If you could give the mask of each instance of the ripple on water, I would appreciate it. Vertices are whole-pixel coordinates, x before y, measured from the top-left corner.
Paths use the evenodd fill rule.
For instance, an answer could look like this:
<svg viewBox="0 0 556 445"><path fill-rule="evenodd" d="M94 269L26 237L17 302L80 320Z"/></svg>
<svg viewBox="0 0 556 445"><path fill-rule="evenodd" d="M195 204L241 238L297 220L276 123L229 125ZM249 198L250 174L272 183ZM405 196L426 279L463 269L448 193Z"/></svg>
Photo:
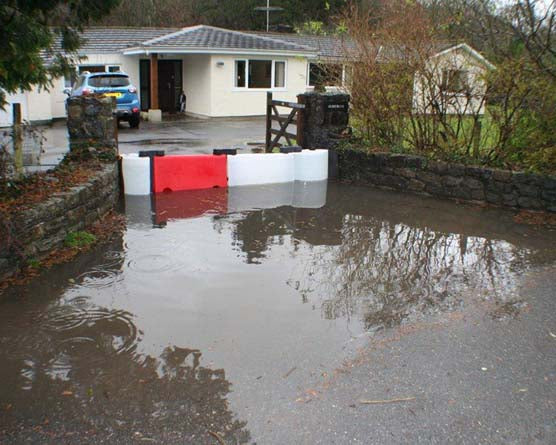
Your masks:
<svg viewBox="0 0 556 445"><path fill-rule="evenodd" d="M60 335L59 344L76 348L80 348L92 343L104 348L109 348L112 352L119 354L134 351L141 334L134 323L132 314L122 310L111 310L103 308L82 308L71 305L65 305L53 308L43 316L39 327L46 335Z"/></svg>
<svg viewBox="0 0 556 445"><path fill-rule="evenodd" d="M116 270L95 268L88 271L78 276L77 279L81 286L88 288L92 288L99 289L107 288L115 284L119 281L121 281L121 270L114 271Z"/></svg>
<svg viewBox="0 0 556 445"><path fill-rule="evenodd" d="M177 258L164 254L150 254L148 255L144 255L130 260L127 264L130 269L137 272L154 274L155 273L161 273L175 271L180 269L183 267L183 263Z"/></svg>

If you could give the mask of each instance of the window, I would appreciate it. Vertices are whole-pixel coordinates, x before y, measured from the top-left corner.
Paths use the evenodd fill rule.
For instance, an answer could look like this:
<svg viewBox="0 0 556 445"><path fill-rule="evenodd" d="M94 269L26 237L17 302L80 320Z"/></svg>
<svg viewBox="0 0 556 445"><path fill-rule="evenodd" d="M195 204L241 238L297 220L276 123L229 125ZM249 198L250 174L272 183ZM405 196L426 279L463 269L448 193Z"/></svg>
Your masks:
<svg viewBox="0 0 556 445"><path fill-rule="evenodd" d="M261 60L251 59L253 60L235 60L235 70L234 74L235 78L234 85L236 88L259 89L286 88L286 61Z"/></svg>
<svg viewBox="0 0 556 445"><path fill-rule="evenodd" d="M450 93L464 93L468 88L468 72L463 70L447 69L442 71L442 81L441 88L443 92Z"/></svg>
<svg viewBox="0 0 556 445"><path fill-rule="evenodd" d="M81 65L78 69L79 74L80 74L86 71L93 73L100 72L120 72L121 70L120 66L118 65Z"/></svg>
<svg viewBox="0 0 556 445"><path fill-rule="evenodd" d="M272 66L272 61L266 60L249 60L248 81L248 88L271 88Z"/></svg>
<svg viewBox="0 0 556 445"><path fill-rule="evenodd" d="M244 60L237 60L235 66L235 77L236 79L235 86L239 88L244 88L246 85L246 61Z"/></svg>
<svg viewBox="0 0 556 445"><path fill-rule="evenodd" d="M105 65L90 65L86 66L79 66L78 70L80 74L86 71L91 73L96 72L105 72L106 70Z"/></svg>
<svg viewBox="0 0 556 445"><path fill-rule="evenodd" d="M275 62L275 70L274 83L274 87L279 88L285 88L285 62Z"/></svg>
<svg viewBox="0 0 556 445"><path fill-rule="evenodd" d="M341 64L322 64L310 63L309 65L308 86L314 86L318 85L325 86L342 86L342 74L343 68Z"/></svg>
<svg viewBox="0 0 556 445"><path fill-rule="evenodd" d="M98 75L96 76L91 76L89 79L88 84L93 87L97 88L102 87L124 87L130 84L128 76L116 75Z"/></svg>

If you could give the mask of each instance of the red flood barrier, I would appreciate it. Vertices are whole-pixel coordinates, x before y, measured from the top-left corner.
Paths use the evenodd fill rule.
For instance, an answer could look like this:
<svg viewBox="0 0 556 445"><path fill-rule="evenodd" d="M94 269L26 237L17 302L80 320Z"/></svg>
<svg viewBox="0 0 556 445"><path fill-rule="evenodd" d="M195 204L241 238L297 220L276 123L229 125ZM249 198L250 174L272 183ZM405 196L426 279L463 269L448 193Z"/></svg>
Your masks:
<svg viewBox="0 0 556 445"><path fill-rule="evenodd" d="M156 193L172 191L205 189L216 187L227 187L227 156L205 155L186 155L184 156L174 156L154 157L153 182L153 192Z"/></svg>

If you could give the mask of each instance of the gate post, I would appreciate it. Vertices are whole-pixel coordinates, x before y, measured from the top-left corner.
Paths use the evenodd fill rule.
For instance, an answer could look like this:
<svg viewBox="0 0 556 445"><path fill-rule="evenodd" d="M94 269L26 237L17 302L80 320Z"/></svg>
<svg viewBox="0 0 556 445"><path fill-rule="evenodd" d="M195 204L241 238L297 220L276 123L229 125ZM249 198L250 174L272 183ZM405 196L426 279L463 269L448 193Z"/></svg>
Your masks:
<svg viewBox="0 0 556 445"><path fill-rule="evenodd" d="M266 131L265 148L265 152L269 153L271 142L271 131L272 123L271 119L272 109L272 92L267 92L266 109Z"/></svg>
<svg viewBox="0 0 556 445"><path fill-rule="evenodd" d="M23 139L22 120L21 103L14 103L12 107L13 113L13 140L14 158L14 162L16 178L20 178L23 174Z"/></svg>
<svg viewBox="0 0 556 445"><path fill-rule="evenodd" d="M116 105L114 97L90 96L76 96L68 98L68 117L67 122L70 144L70 155L77 159L84 159L95 156L105 160L115 160L118 148L117 129L117 120L114 115Z"/></svg>
<svg viewBox="0 0 556 445"><path fill-rule="evenodd" d="M298 95L298 102L306 105L302 113L301 126L298 126L298 143L304 149L327 149L329 152L329 178L335 178L338 174L338 170L337 153L334 149L345 134L349 134L349 107L350 95L341 93L329 93L311 92Z"/></svg>

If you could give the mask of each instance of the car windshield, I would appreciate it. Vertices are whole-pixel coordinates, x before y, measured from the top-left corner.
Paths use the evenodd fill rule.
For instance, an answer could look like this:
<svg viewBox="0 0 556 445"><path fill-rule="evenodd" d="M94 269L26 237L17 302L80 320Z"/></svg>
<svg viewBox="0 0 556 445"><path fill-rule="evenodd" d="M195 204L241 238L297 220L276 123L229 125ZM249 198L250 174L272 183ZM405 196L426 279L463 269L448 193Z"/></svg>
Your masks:
<svg viewBox="0 0 556 445"><path fill-rule="evenodd" d="M130 84L128 76L116 75L104 75L102 76L93 76L89 78L88 84L93 87L99 88L106 87L124 87Z"/></svg>

